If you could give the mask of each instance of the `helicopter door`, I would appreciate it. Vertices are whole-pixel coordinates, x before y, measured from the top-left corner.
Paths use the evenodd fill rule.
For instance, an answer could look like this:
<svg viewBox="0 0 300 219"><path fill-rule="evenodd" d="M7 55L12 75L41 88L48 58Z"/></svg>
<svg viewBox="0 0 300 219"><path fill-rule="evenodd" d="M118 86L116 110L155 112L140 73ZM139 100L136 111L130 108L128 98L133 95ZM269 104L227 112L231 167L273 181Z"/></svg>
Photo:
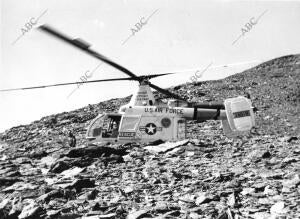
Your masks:
<svg viewBox="0 0 300 219"><path fill-rule="evenodd" d="M140 121L141 116L129 115L125 116L123 116L122 123L121 125L119 138L128 139L132 139L136 137L136 132L138 125Z"/></svg>

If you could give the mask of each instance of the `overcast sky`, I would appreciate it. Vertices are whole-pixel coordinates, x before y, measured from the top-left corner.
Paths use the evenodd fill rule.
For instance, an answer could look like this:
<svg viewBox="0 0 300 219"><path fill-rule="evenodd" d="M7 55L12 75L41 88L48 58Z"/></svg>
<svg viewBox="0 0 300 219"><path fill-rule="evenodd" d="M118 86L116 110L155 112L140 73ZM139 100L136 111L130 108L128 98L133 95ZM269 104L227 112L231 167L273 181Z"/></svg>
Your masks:
<svg viewBox="0 0 300 219"><path fill-rule="evenodd" d="M101 64L98 60L37 30L37 26L47 23L70 36L79 37L92 44L92 48L123 65L138 75L180 71L184 72L177 75L165 76L151 81L157 85L165 87L189 82L196 69L202 69L213 63L200 80L222 78L276 57L300 53L300 1L245 1L153 0L117 0L113 1L87 0L1 0L1 57L0 89L31 86L78 81L87 71L91 71ZM136 90L138 83L124 81L84 85L77 89L77 85L34 90L7 92L0 92L0 132L13 126L27 124L44 116L71 110L112 98L128 96ZM127 76L103 63L92 75L89 80ZM144 21L148 18L147 23L137 29L134 24ZM227 67L214 68L226 65Z"/></svg>

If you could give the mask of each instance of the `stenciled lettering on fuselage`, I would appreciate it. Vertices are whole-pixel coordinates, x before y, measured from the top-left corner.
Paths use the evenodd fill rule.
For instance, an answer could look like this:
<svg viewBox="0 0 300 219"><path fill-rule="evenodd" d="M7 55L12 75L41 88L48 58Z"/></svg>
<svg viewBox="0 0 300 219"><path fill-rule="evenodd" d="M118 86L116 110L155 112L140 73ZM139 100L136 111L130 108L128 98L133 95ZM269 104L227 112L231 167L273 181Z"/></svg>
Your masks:
<svg viewBox="0 0 300 219"><path fill-rule="evenodd" d="M183 115L184 113L183 114L183 109L169 108L161 107L158 107L154 108L145 108L145 112L150 113L165 113L174 114Z"/></svg>
<svg viewBox="0 0 300 219"><path fill-rule="evenodd" d="M140 126L139 129L140 131L145 133L149 135L153 135L156 134L157 131L162 131L162 127L158 127L153 123L149 123L144 126Z"/></svg>
<svg viewBox="0 0 300 219"><path fill-rule="evenodd" d="M140 91L137 93L137 97L136 100L139 101L148 101L149 99L147 91Z"/></svg>
<svg viewBox="0 0 300 219"><path fill-rule="evenodd" d="M120 132L119 135L120 138L131 138L135 137L135 134L137 133L133 132Z"/></svg>
<svg viewBox="0 0 300 219"><path fill-rule="evenodd" d="M239 118L246 117L250 116L250 111L248 110L244 110L246 111L233 112L233 115L235 119Z"/></svg>

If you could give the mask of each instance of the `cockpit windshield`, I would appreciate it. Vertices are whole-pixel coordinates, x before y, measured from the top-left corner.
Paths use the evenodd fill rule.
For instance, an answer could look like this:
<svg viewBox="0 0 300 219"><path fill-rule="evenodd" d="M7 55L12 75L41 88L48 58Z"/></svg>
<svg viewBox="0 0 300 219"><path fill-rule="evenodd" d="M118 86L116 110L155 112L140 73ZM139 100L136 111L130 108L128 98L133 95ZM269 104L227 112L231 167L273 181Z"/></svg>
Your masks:
<svg viewBox="0 0 300 219"><path fill-rule="evenodd" d="M118 131L119 129L120 121L122 116L119 114L116 113L112 114L104 114L100 115L94 119L91 123L90 127L88 129L87 134L87 138L91 140L93 140L99 137L106 138L117 138L119 133Z"/></svg>

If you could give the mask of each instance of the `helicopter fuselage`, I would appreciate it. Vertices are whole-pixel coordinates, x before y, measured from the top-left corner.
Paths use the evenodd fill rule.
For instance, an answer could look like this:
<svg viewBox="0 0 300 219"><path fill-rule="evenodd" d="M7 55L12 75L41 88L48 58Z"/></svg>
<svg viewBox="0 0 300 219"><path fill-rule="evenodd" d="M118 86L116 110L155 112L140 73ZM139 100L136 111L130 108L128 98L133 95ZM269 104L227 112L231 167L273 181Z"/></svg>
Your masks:
<svg viewBox="0 0 300 219"><path fill-rule="evenodd" d="M134 106L126 108L125 112L121 113L109 113L100 115L94 119L87 131L87 138L93 141L102 142L102 141L111 142L151 142L159 139L165 141L177 141L186 138L186 115L190 113L187 108L183 108L177 107L175 108L155 106Z"/></svg>
<svg viewBox="0 0 300 219"><path fill-rule="evenodd" d="M231 98L231 103L237 103L235 104L226 104L228 108L227 110L212 109L207 109L196 107L192 108L180 107L158 106L127 106L122 108L122 112L118 113L111 113L101 114L92 121L87 132L87 139L99 142L150 142L158 140L169 141L178 141L186 138L186 120L193 120L197 122L203 122L209 120L221 120L230 131L248 131L253 127L254 122L253 112L249 103L247 106L247 99L243 97Z"/></svg>

